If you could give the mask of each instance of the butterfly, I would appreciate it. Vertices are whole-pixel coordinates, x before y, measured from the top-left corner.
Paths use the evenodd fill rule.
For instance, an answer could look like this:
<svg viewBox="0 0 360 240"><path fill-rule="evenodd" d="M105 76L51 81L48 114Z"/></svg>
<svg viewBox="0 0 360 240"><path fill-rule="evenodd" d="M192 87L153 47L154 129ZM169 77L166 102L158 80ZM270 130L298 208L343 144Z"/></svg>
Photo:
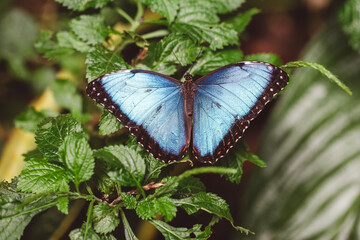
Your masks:
<svg viewBox="0 0 360 240"><path fill-rule="evenodd" d="M165 162L177 161L183 158L190 147L193 155L199 161L205 163L214 163L226 154L242 136L249 124L272 98L287 85L289 78L285 71L269 63L252 61L244 61L227 65L211 72L194 81L191 75L186 73L184 82L162 74L145 70L126 69L108 73L94 80L88 84L86 91L89 96L108 110L124 125L129 128L130 132L144 148L156 158Z"/></svg>

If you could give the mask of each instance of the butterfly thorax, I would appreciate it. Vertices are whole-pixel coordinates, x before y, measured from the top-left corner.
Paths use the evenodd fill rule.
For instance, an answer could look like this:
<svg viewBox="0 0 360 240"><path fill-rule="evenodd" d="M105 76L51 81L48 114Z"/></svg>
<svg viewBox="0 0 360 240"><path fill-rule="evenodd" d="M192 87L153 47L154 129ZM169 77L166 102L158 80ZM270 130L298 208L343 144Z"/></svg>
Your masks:
<svg viewBox="0 0 360 240"><path fill-rule="evenodd" d="M185 76L186 81L184 82L182 92L183 90L184 98L184 105L185 115L190 116L194 115L193 114L194 106L194 93L196 90L196 86L194 82L192 81L192 77L188 72Z"/></svg>

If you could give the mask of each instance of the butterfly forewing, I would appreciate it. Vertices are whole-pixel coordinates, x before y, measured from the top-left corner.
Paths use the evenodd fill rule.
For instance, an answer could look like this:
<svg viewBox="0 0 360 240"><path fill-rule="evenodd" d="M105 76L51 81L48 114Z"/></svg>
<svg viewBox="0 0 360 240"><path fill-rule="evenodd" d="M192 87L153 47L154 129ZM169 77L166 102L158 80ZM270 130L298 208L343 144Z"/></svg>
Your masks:
<svg viewBox="0 0 360 240"><path fill-rule="evenodd" d="M186 128L184 117L184 96L181 90L182 86L181 82L166 76L154 72L139 70L123 70L107 74L89 83L87 90L88 95L114 114L123 124L129 128L131 133L136 136L138 141L156 158L167 162L181 159L186 152L190 140L185 137Z"/></svg>
<svg viewBox="0 0 360 240"><path fill-rule="evenodd" d="M225 66L210 73L201 78L196 81L196 91L194 95L194 111L193 134L193 152L198 161L214 163L221 157L225 155L228 151L240 138L252 119L256 117L268 101L283 88L285 87L289 80L287 74L279 68L268 63L256 62L240 62Z"/></svg>

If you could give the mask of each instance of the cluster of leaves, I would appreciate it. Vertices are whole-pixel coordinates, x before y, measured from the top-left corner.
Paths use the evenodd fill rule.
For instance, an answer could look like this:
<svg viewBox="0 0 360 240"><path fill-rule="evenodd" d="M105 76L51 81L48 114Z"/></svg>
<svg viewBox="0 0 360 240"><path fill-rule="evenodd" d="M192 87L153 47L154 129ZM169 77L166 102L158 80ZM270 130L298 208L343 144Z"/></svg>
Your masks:
<svg viewBox="0 0 360 240"><path fill-rule="evenodd" d="M126 131L119 131L123 126L108 112L104 109L99 124L99 135L85 127L90 115L84 109L83 99L73 81L57 80L50 84L56 101L69 114L62 114L46 111L39 112L31 108L19 115L15 122L17 126L35 133L37 148L25 155L26 164L19 178L10 183L3 183L0 187L1 194L0 201L0 239L18 239L27 224L35 214L54 206L67 215L69 200L84 199L89 202L86 222L79 228L70 233L70 239L115 239L111 233L122 222L126 239L137 239L130 227L125 215L125 211L134 211L139 218L150 221L167 239L207 239L211 233L211 227L220 219L226 219L238 230L248 233L246 229L235 226L227 203L216 194L207 192L203 183L193 175L205 173L214 173L222 175L231 182L239 183L241 179L243 161L248 160L261 167L266 165L254 155L248 153L245 144L241 143L215 166L188 170L178 176L169 176L169 170L175 163L167 165L155 159L144 151ZM132 18L125 9L109 0L74 1L66 0L56 0L70 9L84 13L68 21L68 29L54 34L50 31L43 31L35 42L36 49L46 57L65 66L70 55L79 54L86 58L86 77L89 81L109 72L126 68L146 69L169 75L181 76L185 69L194 75L202 75L219 67L241 60L253 60L266 61L277 65L281 64L280 58L272 54L259 54L245 57L239 47L239 37L258 9L252 9L228 16L224 21L224 14L239 8L244 0L209 1L205 0L167 0L157 1L141 0L136 3L137 12ZM181 228L173 227L168 224L176 215L178 208L182 208L190 215L202 211L214 215L207 225L197 224L190 228ZM140 53L131 57L123 58L124 49L131 45L140 47ZM162 14L155 18L148 19L143 3L153 11ZM90 15L85 11L90 8L103 8L100 13ZM123 23L110 26L107 17L115 15L116 22ZM155 219L160 214L164 221ZM94 140L94 144L89 145L90 139ZM156 37L162 40L150 41ZM186 159L179 162L191 162ZM130 24L125 26L124 20ZM96 149L90 145L97 145Z"/></svg>
<svg viewBox="0 0 360 240"><path fill-rule="evenodd" d="M356 0L347 0L340 9L338 16L339 20L342 25L343 30L345 33L349 38L349 43L356 51L360 52L360 2Z"/></svg>
<svg viewBox="0 0 360 240"><path fill-rule="evenodd" d="M16 126L35 133L37 148L24 155L26 164L20 176L11 183L2 183L0 233L1 238L12 239L20 238L22 232L33 216L55 205L63 214L68 214L69 200L84 199L89 202L86 222L79 228L70 232L70 239L115 239L111 233L122 222L126 239L137 239L125 216L126 211L135 211L139 218L149 221L164 235L165 239L208 239L211 233L211 227L220 219L226 219L238 230L248 233L246 229L235 226L227 203L220 197L213 193L208 193L203 183L193 175L205 173L216 173L222 175L232 182L240 183L243 162L248 159L261 167L265 164L255 156L248 153L244 143L240 143L238 148L216 166L198 168L186 171L178 176L169 176L169 169L174 167L160 162L144 151L127 132L117 131L123 127L108 111L104 110L99 123L99 134L110 140L114 133L125 136L128 140L125 146L121 141L95 149L89 145L90 134L84 124L89 120L89 113L84 111L82 97L73 81L55 80L51 82L51 89L57 102L69 114L59 114L53 111L40 111L30 108L18 116L15 122ZM245 1L163 1L159 2L146 0L137 2L137 14L133 19L125 10L108 0L96 0L84 2L56 0L71 9L82 12L89 8L104 8L108 3L121 20L127 20L131 26L121 29L108 25L105 14L82 14L68 22L69 29L58 32L54 35L51 31L42 31L35 42L36 49L46 57L60 63L67 57L79 53L86 57L86 76L89 81L108 72L131 67L155 71L170 75L178 74L179 64L184 68L192 63L191 73L200 75L227 64L246 59L238 48L239 44L239 36L258 9L254 9L235 15L225 21L220 21L219 14L223 14L237 9ZM212 220L205 226L197 224L190 228L173 227L167 223L176 217L178 208L182 208L190 215L202 211L213 215ZM146 50L129 64L122 56L122 52L128 45L136 45ZM147 4L152 11L160 13L164 18L150 19L142 19L146 12L143 4ZM150 25L155 26L155 30L140 35L138 29ZM277 56L269 54L268 58L275 63L280 63ZM162 37L161 41L150 41L150 39ZM93 134L92 138L104 139L98 135ZM247 56L255 60L259 56ZM163 220L157 220L159 215L163 216Z"/></svg>

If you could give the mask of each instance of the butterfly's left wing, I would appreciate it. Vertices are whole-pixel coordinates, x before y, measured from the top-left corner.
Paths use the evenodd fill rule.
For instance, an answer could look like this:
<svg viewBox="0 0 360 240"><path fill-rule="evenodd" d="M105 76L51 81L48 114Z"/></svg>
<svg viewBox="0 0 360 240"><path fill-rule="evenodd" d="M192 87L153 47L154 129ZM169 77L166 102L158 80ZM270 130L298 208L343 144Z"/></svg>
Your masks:
<svg viewBox="0 0 360 240"><path fill-rule="evenodd" d="M209 162L213 163L225 155L234 144L238 141L249 124L272 98L276 94L287 85L289 79L287 75L284 71L277 67L267 63L247 61L231 64L218 69L204 76L196 81L196 90L194 96L193 151L196 158L201 162Z"/></svg>
<svg viewBox="0 0 360 240"><path fill-rule="evenodd" d="M177 80L158 73L142 70L120 70L102 76L88 84L87 89L87 94L97 102L101 104L107 109L114 114L121 123L129 128L131 133L136 136L139 143L156 158L167 162L181 159L185 154L190 141L189 126L185 123L184 106L184 96L182 92L182 83Z"/></svg>

